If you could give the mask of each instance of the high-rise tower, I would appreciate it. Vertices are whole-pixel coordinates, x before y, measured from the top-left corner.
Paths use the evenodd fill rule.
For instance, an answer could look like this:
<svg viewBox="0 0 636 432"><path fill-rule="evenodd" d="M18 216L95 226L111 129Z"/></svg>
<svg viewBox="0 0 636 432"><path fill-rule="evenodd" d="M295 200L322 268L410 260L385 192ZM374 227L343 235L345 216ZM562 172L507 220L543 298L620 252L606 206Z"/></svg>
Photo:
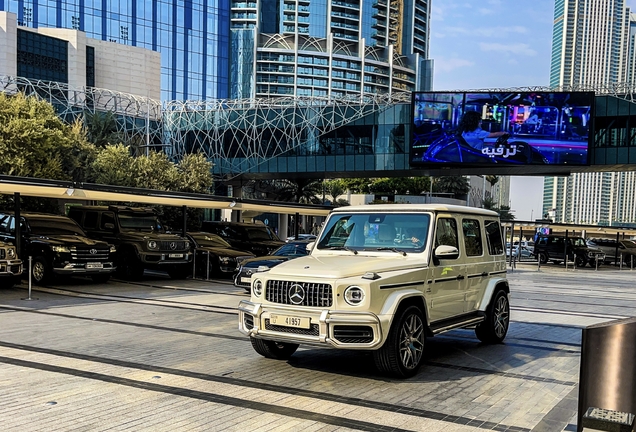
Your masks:
<svg viewBox="0 0 636 432"><path fill-rule="evenodd" d="M629 8L624 0L555 0L555 5L550 82L551 86L603 85L636 81L636 24ZM544 183L543 213L548 214L557 222L566 222L592 224L603 224L636 222L636 210L633 197L636 181L635 173L606 172L602 173L577 173L567 177L546 177Z"/></svg>

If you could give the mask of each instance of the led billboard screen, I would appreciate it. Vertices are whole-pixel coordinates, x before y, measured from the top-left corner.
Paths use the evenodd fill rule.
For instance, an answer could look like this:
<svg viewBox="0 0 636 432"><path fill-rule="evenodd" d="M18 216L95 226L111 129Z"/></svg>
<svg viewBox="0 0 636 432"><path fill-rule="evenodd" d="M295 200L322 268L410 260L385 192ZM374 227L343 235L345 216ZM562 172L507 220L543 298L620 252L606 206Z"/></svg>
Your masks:
<svg viewBox="0 0 636 432"><path fill-rule="evenodd" d="M410 162L412 167L442 165L486 165L490 164L513 165L589 165L588 155L589 141L593 133L592 128L594 92L415 92L413 96L413 118Z"/></svg>

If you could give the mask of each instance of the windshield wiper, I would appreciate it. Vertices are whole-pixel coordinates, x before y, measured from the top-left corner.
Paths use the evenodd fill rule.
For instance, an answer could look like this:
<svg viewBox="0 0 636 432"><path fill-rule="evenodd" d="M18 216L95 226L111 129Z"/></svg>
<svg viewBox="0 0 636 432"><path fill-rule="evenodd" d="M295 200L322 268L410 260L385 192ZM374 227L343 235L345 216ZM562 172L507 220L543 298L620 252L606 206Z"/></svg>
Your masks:
<svg viewBox="0 0 636 432"><path fill-rule="evenodd" d="M402 254L404 256L408 255L407 254L404 250L398 249L394 247L383 247L379 248L376 248L376 250L380 251L387 250Z"/></svg>
<svg viewBox="0 0 636 432"><path fill-rule="evenodd" d="M334 247L329 247L330 250L345 250L351 252L353 252L356 256L358 253L358 251L349 247L345 246L332 246Z"/></svg>

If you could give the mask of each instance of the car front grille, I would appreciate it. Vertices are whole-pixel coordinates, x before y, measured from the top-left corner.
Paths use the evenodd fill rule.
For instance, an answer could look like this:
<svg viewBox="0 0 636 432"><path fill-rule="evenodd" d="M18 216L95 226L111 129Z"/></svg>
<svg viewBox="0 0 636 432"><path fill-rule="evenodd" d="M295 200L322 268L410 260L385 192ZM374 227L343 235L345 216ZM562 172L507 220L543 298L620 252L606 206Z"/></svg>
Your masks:
<svg viewBox="0 0 636 432"><path fill-rule="evenodd" d="M272 280L268 281L265 291L266 300L275 303L290 305L313 307L332 307L332 288L329 284ZM298 293L293 302L290 294Z"/></svg>
<svg viewBox="0 0 636 432"><path fill-rule="evenodd" d="M187 249L186 242L184 241L174 240L176 241L161 241L160 244L160 250L163 252L186 251Z"/></svg>
<svg viewBox="0 0 636 432"><path fill-rule="evenodd" d="M107 261L109 257L109 249L101 248L76 248L75 250L71 250L72 261L81 262L96 262Z"/></svg>
<svg viewBox="0 0 636 432"><path fill-rule="evenodd" d="M311 336L319 336L319 328L318 324L311 324L310 329L306 329L289 327L274 325L270 324L270 320L265 318L265 329L270 331L274 331L284 333L290 333Z"/></svg>

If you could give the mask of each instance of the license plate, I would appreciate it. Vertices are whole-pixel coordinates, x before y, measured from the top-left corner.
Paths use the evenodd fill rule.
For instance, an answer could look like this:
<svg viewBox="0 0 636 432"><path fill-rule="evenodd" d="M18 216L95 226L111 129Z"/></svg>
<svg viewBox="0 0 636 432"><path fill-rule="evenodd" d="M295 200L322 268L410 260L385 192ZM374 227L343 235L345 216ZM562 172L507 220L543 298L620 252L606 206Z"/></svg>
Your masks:
<svg viewBox="0 0 636 432"><path fill-rule="evenodd" d="M169 254L169 258L183 258L183 254Z"/></svg>
<svg viewBox="0 0 636 432"><path fill-rule="evenodd" d="M241 277L240 279L241 283L251 283L251 277Z"/></svg>
<svg viewBox="0 0 636 432"><path fill-rule="evenodd" d="M306 317L297 317L284 315L280 315L270 314L270 323L273 325L298 328L309 329L310 327L310 319Z"/></svg>
<svg viewBox="0 0 636 432"><path fill-rule="evenodd" d="M85 267L87 268L85 269L101 269L103 268L103 264L101 263L87 263Z"/></svg>

